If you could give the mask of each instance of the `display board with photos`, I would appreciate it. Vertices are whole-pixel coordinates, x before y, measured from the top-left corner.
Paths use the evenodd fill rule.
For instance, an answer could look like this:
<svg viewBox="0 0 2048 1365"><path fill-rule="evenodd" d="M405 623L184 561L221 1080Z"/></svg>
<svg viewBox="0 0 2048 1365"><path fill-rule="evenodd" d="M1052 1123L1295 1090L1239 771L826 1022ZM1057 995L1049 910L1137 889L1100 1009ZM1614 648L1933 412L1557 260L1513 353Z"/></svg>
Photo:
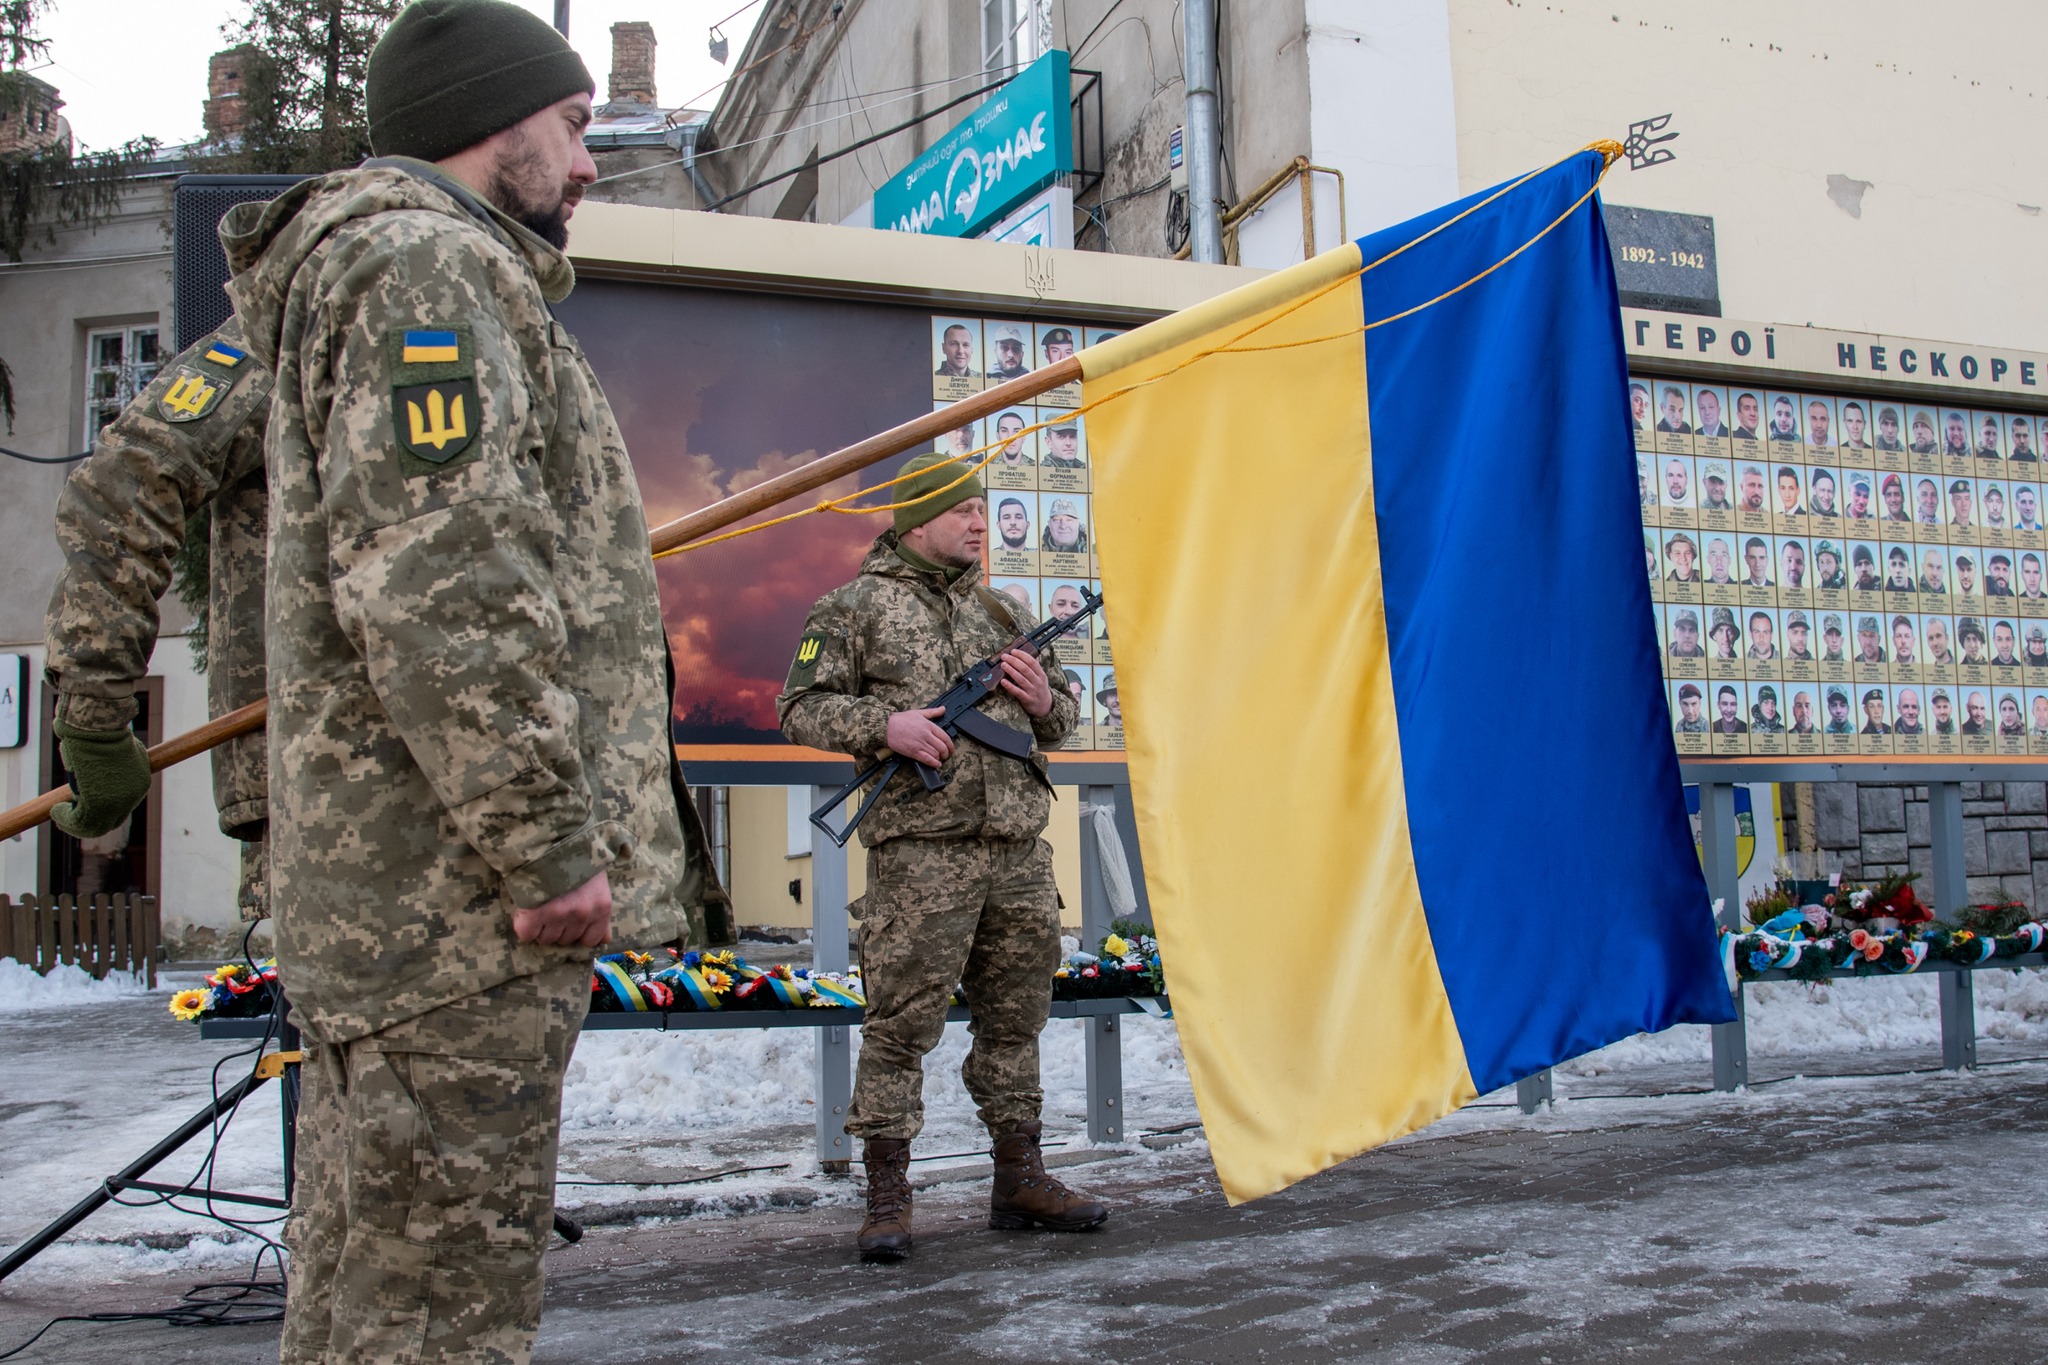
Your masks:
<svg viewBox="0 0 2048 1365"><path fill-rule="evenodd" d="M985 569L990 588L1019 602L1038 620L1071 614L1082 606L1084 590L1100 591L1091 490L1091 463L1078 381L1043 393L1030 403L1001 409L983 420L966 422L943 437L937 447L942 453L961 454L1000 440L1004 442L984 471L990 523ZM1081 348L1120 334L1118 329L1082 324L934 313L931 319L932 395L938 409L1068 357ZM1088 635L1063 637L1054 648L1065 670L1064 682L1080 703L1080 723L1065 750L1122 750L1125 744L1106 609L1092 618Z"/></svg>
<svg viewBox="0 0 2048 1365"><path fill-rule="evenodd" d="M2048 755L2048 549L2040 414L1736 384L1702 384L1638 375L1629 382L1645 548L1675 742L1681 757L1821 756L2012 757Z"/></svg>

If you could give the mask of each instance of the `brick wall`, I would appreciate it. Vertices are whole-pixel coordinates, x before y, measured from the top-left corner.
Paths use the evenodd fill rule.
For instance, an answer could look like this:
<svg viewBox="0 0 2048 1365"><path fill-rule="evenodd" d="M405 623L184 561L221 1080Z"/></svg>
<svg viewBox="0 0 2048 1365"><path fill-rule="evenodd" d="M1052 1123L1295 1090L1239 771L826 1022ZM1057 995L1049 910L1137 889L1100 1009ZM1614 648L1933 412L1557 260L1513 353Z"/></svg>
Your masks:
<svg viewBox="0 0 2048 1365"><path fill-rule="evenodd" d="M1961 783L1967 892L1973 903L2023 902L2032 907L2048 906L2048 783ZM1926 786L1817 783L1812 786L1815 841L1820 849L1839 855L1845 876L1871 880L1907 870L1921 873L1921 885L1931 891L1932 861L1929 811Z"/></svg>
<svg viewBox="0 0 2048 1365"><path fill-rule="evenodd" d="M656 36L651 23L640 21L614 23L611 27L612 58L608 82L608 101L637 103L651 106L656 104L655 71Z"/></svg>
<svg viewBox="0 0 2048 1365"><path fill-rule="evenodd" d="M203 123L207 141L221 141L240 135L246 121L245 91L250 73L263 58L259 50L249 44L212 54L208 66L208 95L203 107Z"/></svg>

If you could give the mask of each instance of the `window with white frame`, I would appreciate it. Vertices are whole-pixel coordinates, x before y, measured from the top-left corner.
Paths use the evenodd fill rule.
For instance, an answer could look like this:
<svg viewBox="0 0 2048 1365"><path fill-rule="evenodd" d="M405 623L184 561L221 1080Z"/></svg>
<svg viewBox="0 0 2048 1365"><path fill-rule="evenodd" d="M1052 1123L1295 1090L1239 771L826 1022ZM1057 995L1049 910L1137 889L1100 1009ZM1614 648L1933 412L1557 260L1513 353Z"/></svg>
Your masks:
<svg viewBox="0 0 2048 1365"><path fill-rule="evenodd" d="M984 72L990 73L1023 68L1050 48L1050 17L1049 0L981 0L983 24Z"/></svg>
<svg viewBox="0 0 2048 1365"><path fill-rule="evenodd" d="M157 325L153 324L91 330L87 337L87 367L85 391L84 438L88 444L155 376L162 363Z"/></svg>

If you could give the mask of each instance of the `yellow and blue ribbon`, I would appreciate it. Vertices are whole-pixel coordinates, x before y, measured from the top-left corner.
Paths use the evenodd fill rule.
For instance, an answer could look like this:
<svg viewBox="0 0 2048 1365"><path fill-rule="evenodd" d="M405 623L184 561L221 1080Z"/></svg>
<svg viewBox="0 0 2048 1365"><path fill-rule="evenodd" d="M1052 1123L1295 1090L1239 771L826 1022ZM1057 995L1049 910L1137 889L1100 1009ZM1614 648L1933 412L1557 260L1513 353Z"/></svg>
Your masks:
<svg viewBox="0 0 2048 1365"><path fill-rule="evenodd" d="M609 987L626 1011L645 1012L650 1006L638 986L617 962L607 959L599 959L595 964L596 973Z"/></svg>

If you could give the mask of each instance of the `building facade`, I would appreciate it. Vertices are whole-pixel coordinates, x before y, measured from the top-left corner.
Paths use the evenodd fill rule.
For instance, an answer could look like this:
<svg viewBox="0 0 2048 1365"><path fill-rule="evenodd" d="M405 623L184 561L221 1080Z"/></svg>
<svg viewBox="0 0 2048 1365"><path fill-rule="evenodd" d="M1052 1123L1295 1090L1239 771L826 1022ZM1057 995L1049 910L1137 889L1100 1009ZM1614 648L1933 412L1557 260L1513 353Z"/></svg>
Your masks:
<svg viewBox="0 0 2048 1365"><path fill-rule="evenodd" d="M13 374L18 412L0 447L45 462L90 450L93 437L177 351L172 254L173 190L191 149L174 147L127 182L115 211L90 227L58 225L50 238L33 237L19 263L0 263L0 350ZM63 563L51 530L52 512L70 465L0 457L7 493L0 506L0 651L25 658L25 743L0 750L0 805L17 805L53 785L55 757L47 725L50 692L43 680L44 613ZM235 925L238 850L215 826L209 764L195 760L165 771L114 858L124 879L100 889L141 891L159 896L168 938L200 950ZM677 157L705 115L658 105L655 82L656 35L646 22L615 25L613 71L587 140L603 177L641 171L597 186L591 198L686 208L703 203ZM161 634L141 695L151 742L195 728L208 720L204 669L187 641L193 618L171 593L164 598ZM0 892L58 894L88 891L98 884L93 853L47 825L0 843ZM191 72L210 146L232 145L242 126L245 74L256 53L238 47L212 55L204 72ZM69 141L58 90L30 77L20 105L0 111L0 150Z"/></svg>
<svg viewBox="0 0 2048 1365"><path fill-rule="evenodd" d="M1218 0L1216 25L1227 260L1272 269L1545 165L1598 138L1627 142L1630 152L1602 192L1618 243L1640 222L1704 234L1707 283L1685 313L1758 319L1784 337L1807 327L1855 338L1863 369L1845 376L1829 355L1786 385L1821 389L1834 403L1862 397L1873 420L1898 373L1872 374L1868 340L1938 338L1921 355L2043 351L2048 330L2029 290L1994 285L1985 263L2032 261L2048 235L2042 199L2048 155L2030 142L1970 130L2024 128L2048 89L2036 75L1989 75L1981 54L2048 36L2048 14L2012 0L1943 14L1900 3L1781 6L1749 0L1703 8L1630 0L1593 10L1502 0ZM1185 238L1168 155L1185 110L1183 5L1162 0L785 0L768 6L702 139L701 165L731 212L872 226L875 193L991 96L982 92L1055 47L1071 57L1076 138L1071 241L1080 251L1172 256ZM1924 789L1801 783L1758 807L1783 811L1781 829L1760 831L1759 847L1827 851L1852 876L1925 869ZM2036 873L2048 871L2038 784L1986 782L1970 789L1968 862L1973 896L2035 900ZM1728 328L1683 326L1685 355L1662 348L1638 358L1645 376L1724 381ZM2038 422L2048 398L2016 365L1992 393L1962 380L1926 400Z"/></svg>
<svg viewBox="0 0 2048 1365"><path fill-rule="evenodd" d="M1615 0L1595 10L1511 0L1218 0L1216 25L1228 260L1248 271L1277 268L1556 160L1596 139L1627 140L1631 152L1603 186L1611 225L1622 208L1683 218L1712 245L1712 269L1685 314L1710 331L1717 316L1880 337L1939 338L1956 350L2048 352L2048 327L2026 282L2044 243L2048 153L2022 135L2048 91L2032 67L1994 75L1983 54L2042 46L2048 13L2016 0L1942 13L1898 0L1786 6L1751 0L1688 9L1650 0ZM1068 54L1076 150L1060 275L1117 269L1110 256L1171 257L1184 249L1187 213L1170 150L1185 117L1183 4L1166 0L767 0L716 110L661 105L654 26L621 23L591 143L601 169L593 200L822 224L873 224L876 193L1017 74L1053 50ZM74 453L163 353L171 333L167 169L136 182L117 217L91 231L67 231L0 273L4 345L23 403L9 447L39 455ZM801 792L761 786L720 795L739 920L800 927L810 915ZM1835 851L1849 871L1870 874L1924 862L1913 789L1843 786L1782 792L1785 845ZM57 564L47 524L63 469L8 462L12 496L1 502L0 649L40 658L41 614ZM203 764L167 776L163 828L162 888L169 918L222 919L232 913L232 849L213 832ZM2048 856L2038 784L1992 782L1972 797L1973 894L2029 897ZM203 689L180 640L159 648L164 734L203 719ZM28 746L0 753L0 792L18 802L40 788L41 718L33 712ZM226 52L206 71L209 133L231 134L239 100L237 54ZM0 844L0 890L34 890L46 860L35 834ZM1714 383L1716 358L1703 352L1640 359L1651 376ZM2006 414L2041 414L2048 401L2015 380L1987 404ZM933 276L956 272L973 243L933 245ZM1053 836L1071 867L1072 803L1064 803ZM61 121L56 91L14 123ZM1842 394L1883 392L1867 371L1844 381ZM170 603L166 636L184 627Z"/></svg>

